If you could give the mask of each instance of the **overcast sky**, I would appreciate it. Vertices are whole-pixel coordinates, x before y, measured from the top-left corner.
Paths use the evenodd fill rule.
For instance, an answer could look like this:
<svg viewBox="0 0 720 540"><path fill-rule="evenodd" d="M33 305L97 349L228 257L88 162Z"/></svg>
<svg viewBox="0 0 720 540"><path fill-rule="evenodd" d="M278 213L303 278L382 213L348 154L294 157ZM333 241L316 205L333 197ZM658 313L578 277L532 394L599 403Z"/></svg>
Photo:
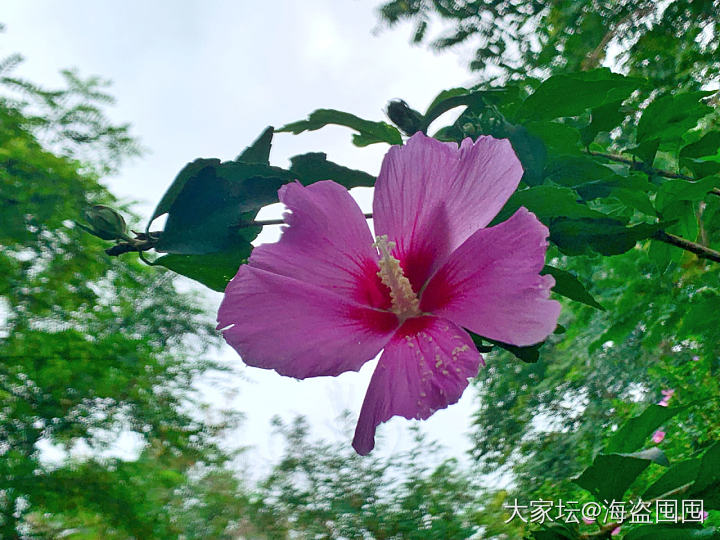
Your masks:
<svg viewBox="0 0 720 540"><path fill-rule="evenodd" d="M112 92L119 102L109 113L116 122L129 122L149 154L125 166L117 177L104 180L114 194L138 202L137 211L147 217L182 165L198 157L233 158L268 125L278 126L304 118L316 108L338 108L372 120L384 119L383 109L390 98L402 98L422 111L440 90L466 84L471 80L462 59L450 54L438 55L408 44L412 29L408 26L372 33L379 26L374 8L378 3L349 0L190 1L153 0L113 2L90 0L4 0L0 20L7 28L0 40L1 56L20 51L27 60L16 73L47 87L59 83L58 70L76 66L84 76L94 74L113 80ZM243 411L248 417L234 444L255 446L250 462L266 463L278 456L279 443L270 439L269 419L276 414L288 420L296 414L307 414L316 435L338 439L334 418L345 408L358 413L375 361L358 373L348 373L339 377L297 381L260 369L242 368L244 380L233 379L203 386L208 400ZM303 135L278 134L274 141L271 163L285 167L291 155L313 151L325 151L333 161L376 174L388 146L375 145L362 149L352 146L348 129L333 127ZM423 423L430 434L451 448L450 453L458 456L469 447L464 437L472 408L472 392L467 392L461 402ZM406 444L410 422L396 418L379 431L387 436L378 451L390 454ZM207 294L209 310L215 313L222 296L218 294ZM241 364L234 352L227 346L220 353L223 359ZM273 241L278 234L272 230L263 233L263 240ZM366 209L370 198L368 192L358 195Z"/></svg>

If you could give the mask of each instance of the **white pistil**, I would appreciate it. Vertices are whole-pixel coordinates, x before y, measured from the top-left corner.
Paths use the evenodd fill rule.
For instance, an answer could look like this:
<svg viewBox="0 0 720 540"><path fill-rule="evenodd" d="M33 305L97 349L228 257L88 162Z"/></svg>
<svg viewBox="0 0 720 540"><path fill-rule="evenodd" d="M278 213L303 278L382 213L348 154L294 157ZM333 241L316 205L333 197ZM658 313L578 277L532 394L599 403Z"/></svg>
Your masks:
<svg viewBox="0 0 720 540"><path fill-rule="evenodd" d="M392 256L391 251L395 246L394 242L389 241L387 235L382 235L377 237L373 246L378 249L380 256L378 263L380 269L378 274L383 284L389 288L392 301L392 310L398 317L401 323L409 318L421 315L418 296L413 290L410 281L404 274L398 259Z"/></svg>

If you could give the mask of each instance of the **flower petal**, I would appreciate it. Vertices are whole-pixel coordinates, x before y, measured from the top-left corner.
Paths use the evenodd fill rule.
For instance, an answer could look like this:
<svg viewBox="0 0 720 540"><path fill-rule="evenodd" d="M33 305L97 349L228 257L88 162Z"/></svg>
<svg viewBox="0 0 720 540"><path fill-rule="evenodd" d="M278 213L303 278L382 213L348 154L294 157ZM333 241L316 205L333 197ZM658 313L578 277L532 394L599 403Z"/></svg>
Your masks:
<svg viewBox="0 0 720 540"><path fill-rule="evenodd" d="M454 143L443 143L417 132L405 145L392 147L385 158L375 187L374 207L374 225L376 235L388 234L389 240L396 242L395 255L400 261L416 292L420 290L432 273L443 263L445 258L477 230L491 221L517 187L523 173L522 167L509 142L487 136L481 137L474 143L467 137L459 147Z"/></svg>
<svg viewBox="0 0 720 540"><path fill-rule="evenodd" d="M328 375L334 376L346 371L359 369L366 361L375 357L388 341L398 326L397 318L394 314L369 308L317 286L263 270L244 265L229 284L218 314L218 328L223 330L224 338L240 355L245 363L252 366L275 370L280 374L300 378Z"/></svg>
<svg viewBox="0 0 720 540"><path fill-rule="evenodd" d="M496 226L478 231L453 253L446 263L431 279L421 298L421 310L451 320L459 325L488 338L519 346L526 346L542 341L555 329L561 307L559 303L548 299L554 280L551 276L538 275L544 264L548 230L528 209L520 208L510 219Z"/></svg>
<svg viewBox="0 0 720 540"><path fill-rule="evenodd" d="M407 418L426 419L436 411L458 401L468 383L468 378L476 377L482 358L466 332L449 321L433 317L409 318L386 346L370 382L361 410L352 445L360 455L364 455L370 452L374 446L375 427L397 415Z"/></svg>
<svg viewBox="0 0 720 540"><path fill-rule="evenodd" d="M291 210L283 216L288 225L277 243L260 245L254 249L249 261L251 266L319 286L363 304L383 308L389 307L391 302L389 292L378 277L377 252L372 245L374 240L361 210L345 188L332 181L320 181L305 187L296 182L283 186L279 191L279 199Z"/></svg>

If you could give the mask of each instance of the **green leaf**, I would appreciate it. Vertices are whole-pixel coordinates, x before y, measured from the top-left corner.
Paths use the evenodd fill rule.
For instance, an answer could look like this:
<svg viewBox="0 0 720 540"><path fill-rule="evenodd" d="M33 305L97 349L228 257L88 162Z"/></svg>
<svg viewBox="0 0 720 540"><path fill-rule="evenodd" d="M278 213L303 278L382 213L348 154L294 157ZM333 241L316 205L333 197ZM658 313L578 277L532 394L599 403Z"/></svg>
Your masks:
<svg viewBox="0 0 720 540"><path fill-rule="evenodd" d="M173 203L181 192L187 182L205 168L218 166L222 162L217 158L207 159L199 158L185 166L180 172L159 202L148 223L148 230L152 222L158 217L168 212Z"/></svg>
<svg viewBox="0 0 720 540"><path fill-rule="evenodd" d="M520 207L524 207L531 211L544 223L548 223L551 218L563 217L576 219L585 218L602 219L608 217L603 214L590 208L578 199L577 193L570 188L547 185L540 185L517 191L512 195L493 223L498 223L508 218Z"/></svg>
<svg viewBox="0 0 720 540"><path fill-rule="evenodd" d="M549 274L553 276L555 280L555 285L552 290L556 293L571 299L604 311L606 309L594 299L575 275L571 273L561 269L546 265L541 272L543 274Z"/></svg>
<svg viewBox="0 0 720 540"><path fill-rule="evenodd" d="M600 180L611 180L618 183L623 180L610 168L601 164L589 157L581 156L562 156L555 159L546 165L544 172L545 177L550 179L556 183L564 186L573 187Z"/></svg>
<svg viewBox="0 0 720 540"><path fill-rule="evenodd" d="M696 142L686 145L680 150L679 157L681 158L698 158L717 155L720 150L720 131L710 131L704 135Z"/></svg>
<svg viewBox="0 0 720 540"><path fill-rule="evenodd" d="M422 131L426 131L430 124L441 115L448 111L460 106L467 106L473 109L481 108L486 103L484 98L488 91L473 91L463 88L452 88L454 89L445 90L438 94L428 108L424 116L423 127Z"/></svg>
<svg viewBox="0 0 720 540"><path fill-rule="evenodd" d="M384 122L369 121L348 113L332 109L319 109L310 114L308 119L288 124L276 131L281 132L290 132L297 134L307 131L314 131L331 124L339 125L351 128L359 133L353 135L353 143L358 146L366 146L371 144L384 142L393 145L402 144L402 137L399 131L393 126Z"/></svg>
<svg viewBox="0 0 720 540"><path fill-rule="evenodd" d="M696 458L683 461L673 464L662 476L649 486L642 496L646 500L659 497L690 483L694 482L700 469L700 459ZM683 494L678 496L685 496Z"/></svg>
<svg viewBox="0 0 720 540"><path fill-rule="evenodd" d="M623 537L623 540L713 540L720 539L720 534L714 527L698 528L693 528L681 526L653 525L644 525L633 529Z"/></svg>
<svg viewBox="0 0 720 540"><path fill-rule="evenodd" d="M634 451L644 446L648 441L653 432L660 426L676 415L688 408L688 406L678 407L665 407L654 404L651 404L639 415L629 419L612 437L608 442L605 449L605 453L621 453Z"/></svg>
<svg viewBox="0 0 720 540"><path fill-rule="evenodd" d="M574 480L576 484L587 490L601 500L620 500L629 487L644 470L653 462L667 467L668 462L662 451L656 447L645 451L632 454L623 454L615 453L598 455L593 462L579 477Z"/></svg>
<svg viewBox="0 0 720 540"><path fill-rule="evenodd" d="M529 122L525 126L529 133L542 140L549 152L555 155L562 155L575 154L580 152L580 132L575 128L571 126L557 122L545 121L540 122Z"/></svg>
<svg viewBox="0 0 720 540"><path fill-rule="evenodd" d="M654 100L644 111L638 123L636 139L640 143L653 140L662 141L678 139L688 130L694 127L699 119L711 112L712 108L700 102L700 99L715 92L713 91L696 91L686 93L665 95ZM648 164L651 161L645 160Z"/></svg>
<svg viewBox="0 0 720 540"><path fill-rule="evenodd" d="M245 149L235 160L247 163L261 163L269 166L269 155L271 150L274 127L268 126L254 143Z"/></svg>
<svg viewBox="0 0 720 540"><path fill-rule="evenodd" d="M261 227L246 228L248 241L245 245L233 250L203 255L177 255L173 254L165 255L156 259L155 264L162 266L177 273L199 282L213 290L223 292L229 282L235 275L240 265L246 263L252 249L250 239L259 233Z"/></svg>
<svg viewBox="0 0 720 540"><path fill-rule="evenodd" d="M226 251L245 244L247 240L239 230L250 222L261 207L277 201L277 189L295 176L289 171L261 164L250 164L239 162L229 162L221 163L217 160L198 160L185 167L171 187L172 197L163 197L163 201L173 200L168 209L169 215L162 234L156 246L157 251L188 255L198 255Z"/></svg>
<svg viewBox="0 0 720 540"><path fill-rule="evenodd" d="M693 493L704 492L709 492L711 488L715 488L714 495L717 499L720 499L720 442L715 442L704 454L701 461L698 473L697 479L692 489Z"/></svg>
<svg viewBox="0 0 720 540"><path fill-rule="evenodd" d="M610 72L606 67L581 73L558 75L552 76L543 82L525 101L519 114L522 118L541 120L582 115L586 110L595 108L608 103L613 103L624 100L644 83L641 79L630 78Z"/></svg>
<svg viewBox="0 0 720 540"><path fill-rule="evenodd" d="M541 139L531 133L523 126L512 126L509 130L494 134L499 137L507 137L521 162L524 170L522 181L529 185L534 186L541 184L543 180L543 170L545 165L547 153L545 145Z"/></svg>
<svg viewBox="0 0 720 540"><path fill-rule="evenodd" d="M652 166L660 144L660 139L652 139L650 140L644 141L640 144L632 148L628 149L629 153L637 157L647 165Z"/></svg>
<svg viewBox="0 0 720 540"><path fill-rule="evenodd" d="M305 185L322 180L332 180L340 184L349 189L355 187L361 186L372 187L375 182L375 177L365 172L351 169L337 164L327 160L326 154L318 152L299 155L290 158L291 163L290 171L298 175L301 182Z"/></svg>
<svg viewBox="0 0 720 540"><path fill-rule="evenodd" d="M563 252L569 255L578 255L594 251L604 255L616 255L628 251L634 247L637 241L648 238L657 231L663 228L663 224L644 224L628 227L621 221L606 218L602 219L567 219L561 218L553 221L550 225L550 240L556 244Z"/></svg>
<svg viewBox="0 0 720 540"><path fill-rule="evenodd" d="M649 216L657 217L657 212L647 192L637 189L631 189L619 188L611 190L611 195L615 197L625 205L630 208L637 210Z"/></svg>
<svg viewBox="0 0 720 540"><path fill-rule="evenodd" d="M680 179L672 179L663 183L658 190L655 202L655 206L661 213L672 203L680 201L688 201L693 202L703 200L705 197L713 188L720 187L720 176L711 176L694 182ZM676 216L665 216L671 218Z"/></svg>
<svg viewBox="0 0 720 540"><path fill-rule="evenodd" d="M591 109L591 122L581 132L582 143L586 146L593 142L597 135L602 132L609 132L621 125L626 116L625 112L621 110L622 101L607 103Z"/></svg>

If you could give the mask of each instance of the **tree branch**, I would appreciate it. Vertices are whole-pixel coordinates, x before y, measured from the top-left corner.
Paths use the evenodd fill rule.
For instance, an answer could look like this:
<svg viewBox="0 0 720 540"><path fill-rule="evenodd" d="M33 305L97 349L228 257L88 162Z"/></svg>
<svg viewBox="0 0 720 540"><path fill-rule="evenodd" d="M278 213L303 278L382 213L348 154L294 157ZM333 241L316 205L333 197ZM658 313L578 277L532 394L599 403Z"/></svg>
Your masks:
<svg viewBox="0 0 720 540"><path fill-rule="evenodd" d="M646 173L669 178L689 180L694 182L695 178L682 174L655 168L648 165L644 162L629 158L620 155L600 152L596 152L589 150L585 150L588 154L592 156L604 158L612 161L629 165L632 170L639 170Z"/></svg>
<svg viewBox="0 0 720 540"><path fill-rule="evenodd" d="M720 252L701 245L670 233L666 233L665 231L657 231L653 236L654 239L658 240L691 252L698 256L699 258L706 259L716 262L720 262Z"/></svg>

